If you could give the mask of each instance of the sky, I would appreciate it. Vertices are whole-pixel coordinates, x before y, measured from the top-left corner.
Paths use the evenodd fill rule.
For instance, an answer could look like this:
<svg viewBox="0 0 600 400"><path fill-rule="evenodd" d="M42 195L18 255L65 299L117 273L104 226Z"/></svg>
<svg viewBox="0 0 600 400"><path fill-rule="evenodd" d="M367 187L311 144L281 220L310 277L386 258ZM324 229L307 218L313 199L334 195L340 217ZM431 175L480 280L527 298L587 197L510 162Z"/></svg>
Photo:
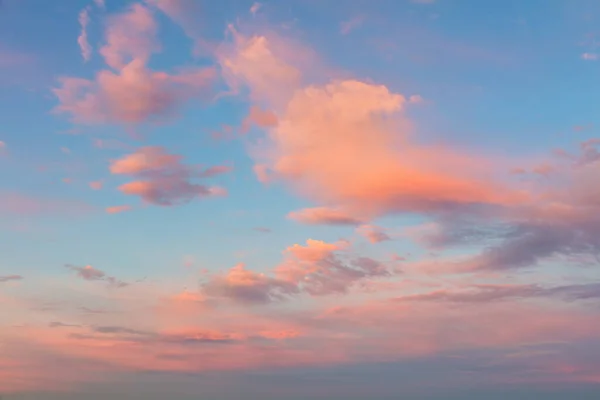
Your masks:
<svg viewBox="0 0 600 400"><path fill-rule="evenodd" d="M600 103L600 3L594 0L323 0L255 1L237 0L74 0L70 1L2 0L0 8L0 393L7 399L268 399L596 399L600 390Z"/></svg>

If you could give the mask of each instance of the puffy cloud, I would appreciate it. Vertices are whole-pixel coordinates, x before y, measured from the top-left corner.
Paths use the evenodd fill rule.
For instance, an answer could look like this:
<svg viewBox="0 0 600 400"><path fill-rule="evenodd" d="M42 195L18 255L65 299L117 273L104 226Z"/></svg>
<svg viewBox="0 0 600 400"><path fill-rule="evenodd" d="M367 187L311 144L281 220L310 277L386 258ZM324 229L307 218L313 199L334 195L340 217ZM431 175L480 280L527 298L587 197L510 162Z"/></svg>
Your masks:
<svg viewBox="0 0 600 400"><path fill-rule="evenodd" d="M222 276L213 277L207 282L202 285L202 293L210 297L225 298L244 303L248 302L253 303L266 303L283 299L286 296L295 293L298 289L293 283L280 280L262 274L247 270L243 264L238 264Z"/></svg>
<svg viewBox="0 0 600 400"><path fill-rule="evenodd" d="M246 86L249 90L251 98L259 103L264 102L277 106L288 101L291 93L297 88L301 81L301 71L293 65L293 60L303 60L308 63L310 58L306 50L289 42L278 41L276 36L260 36L246 37L230 26L229 31L233 39L232 43L222 45L217 52L217 57L222 69L225 80L234 91L239 91Z"/></svg>
<svg viewBox="0 0 600 400"><path fill-rule="evenodd" d="M335 243L329 243L318 240L308 239L305 245L294 244L286 249L285 252L291 255L300 261L315 262L322 260L330 256L334 252L348 247L349 243L344 241L342 241Z"/></svg>
<svg viewBox="0 0 600 400"><path fill-rule="evenodd" d="M213 276L201 285L201 293L209 297L229 299L241 303L247 302L264 303L286 300L295 295L306 294L313 296L322 296L346 292L354 285L365 279L387 276L391 274L387 266L367 257L344 256L338 253L348 248L348 242L342 241L332 243L316 240L308 239L305 245L294 244L284 250L284 261L273 270L273 276L255 272L245 268L244 264L239 264L230 270L226 274Z"/></svg>
<svg viewBox="0 0 600 400"><path fill-rule="evenodd" d="M81 28L80 34L77 39L78 44L80 48L83 59L87 62L91 58L92 52L92 48L88 41L87 30L90 20L89 13L89 9L85 7L80 13L78 18Z"/></svg>
<svg viewBox="0 0 600 400"><path fill-rule="evenodd" d="M291 212L288 214L288 218L302 223L314 225L319 224L344 225L357 225L362 223L363 221L338 209L325 207L313 207Z"/></svg>
<svg viewBox="0 0 600 400"><path fill-rule="evenodd" d="M169 116L188 100L202 96L214 76L214 69L190 68L175 74L151 71L146 66L151 54L161 49L155 39L157 28L151 11L143 5L136 3L131 6L127 12L110 18L106 32L106 43L99 51L108 66L114 70L101 70L94 80L70 77L60 78L61 86L53 90L60 103L56 108L57 112L70 114L76 123L120 123L133 124Z"/></svg>
<svg viewBox="0 0 600 400"><path fill-rule="evenodd" d="M203 170L194 166L188 166L181 163L182 156L167 153L162 147L141 147L135 152L113 161L109 167L112 174L130 175L139 179L122 185L118 188L125 194L140 196L146 202L161 206L171 206L186 203L197 197L220 196L226 194L224 189L217 187L211 187L193 183L192 179L206 178L228 172L231 168L223 166L216 166Z"/></svg>
<svg viewBox="0 0 600 400"><path fill-rule="evenodd" d="M485 162L474 157L459 154L443 148L424 147L408 142L408 121L394 121L393 115L401 111L405 102L404 96L391 93L386 87L355 81L337 81L322 87L313 86L296 91L277 127L271 131L274 159L270 167L278 176L290 181L304 193L317 200L331 204L339 204L355 211L356 215L373 216L396 212L417 212L444 211L452 207L485 204L507 205L524 201L528 198L520 193L508 190L475 173L486 169Z"/></svg>

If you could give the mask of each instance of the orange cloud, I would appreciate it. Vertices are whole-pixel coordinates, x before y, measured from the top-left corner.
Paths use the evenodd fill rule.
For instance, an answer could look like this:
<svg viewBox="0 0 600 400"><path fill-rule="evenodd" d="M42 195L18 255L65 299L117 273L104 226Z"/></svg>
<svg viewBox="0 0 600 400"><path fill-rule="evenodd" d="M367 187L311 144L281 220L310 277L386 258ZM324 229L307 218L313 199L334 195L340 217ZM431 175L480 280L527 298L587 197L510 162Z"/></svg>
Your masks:
<svg viewBox="0 0 600 400"><path fill-rule="evenodd" d="M314 225L319 224L346 225L357 225L363 222L359 219L338 209L323 207L314 207L291 212L288 214L288 218L302 223Z"/></svg>
<svg viewBox="0 0 600 400"><path fill-rule="evenodd" d="M111 214L115 214L128 211L132 209L133 208L129 205L121 205L119 206L115 206L107 207L106 209L106 213Z"/></svg>

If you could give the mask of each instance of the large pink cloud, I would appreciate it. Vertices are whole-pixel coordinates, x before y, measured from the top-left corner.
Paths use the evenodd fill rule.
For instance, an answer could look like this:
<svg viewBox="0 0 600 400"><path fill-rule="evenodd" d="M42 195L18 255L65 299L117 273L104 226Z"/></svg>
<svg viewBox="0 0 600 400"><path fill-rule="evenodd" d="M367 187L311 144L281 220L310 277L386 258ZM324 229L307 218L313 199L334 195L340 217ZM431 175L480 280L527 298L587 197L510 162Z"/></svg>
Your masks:
<svg viewBox="0 0 600 400"><path fill-rule="evenodd" d="M235 89L241 85L249 90L250 99L271 109L277 115L277 125L269 129L267 147L255 151L260 165L264 165L269 173L287 182L300 193L329 207L335 206L350 210L356 218L369 218L396 212L438 212L453 208L483 204L503 206L529 201L527 194L514 189L494 178L493 166L484 157L457 151L448 147L424 145L414 135L413 123L404 115L409 102L405 96L391 91L384 85L352 79L334 79L324 84L305 84L308 74L307 60L312 56L310 51L302 49L293 57L280 44L284 39L272 36L244 36L234 31L234 43L220 54L220 62L228 81Z"/></svg>
<svg viewBox="0 0 600 400"><path fill-rule="evenodd" d="M163 206L169 206L188 202L197 197L221 196L227 193L225 189L215 186L207 186L192 182L201 178L207 178L227 172L231 169L225 166L214 166L204 170L196 166L188 166L182 163L182 156L167 153L162 147L153 147L149 146L140 148L135 152L116 160L112 161L110 168L111 173L119 175L128 175L137 178L137 180L123 184L119 188L123 193L138 196L148 203Z"/></svg>

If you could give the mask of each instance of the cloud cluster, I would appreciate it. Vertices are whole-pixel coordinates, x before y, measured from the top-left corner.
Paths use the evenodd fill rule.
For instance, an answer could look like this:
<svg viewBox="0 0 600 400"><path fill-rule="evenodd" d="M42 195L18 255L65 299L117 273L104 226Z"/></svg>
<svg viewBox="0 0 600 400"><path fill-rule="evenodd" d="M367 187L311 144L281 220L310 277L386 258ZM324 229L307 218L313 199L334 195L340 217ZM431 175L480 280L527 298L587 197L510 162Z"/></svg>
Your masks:
<svg viewBox="0 0 600 400"><path fill-rule="evenodd" d="M214 69L193 67L172 74L150 70L147 66L151 54L160 50L156 37L158 28L150 9L139 3L135 3L123 14L110 17L106 30L106 44L98 50L109 68L98 72L94 80L72 77L64 77L60 79L61 86L53 90L60 103L55 111L69 114L74 122L91 124L98 123L110 123L133 124L162 119L171 115L187 101L205 95L215 73ZM89 48L85 44L85 28L89 20L86 12L81 20L83 30L80 39L83 49L84 58L89 57Z"/></svg>
<svg viewBox="0 0 600 400"><path fill-rule="evenodd" d="M110 168L111 174L132 176L138 179L124 184L118 188L125 194L138 196L149 203L161 206L169 206L186 203L197 197L220 196L226 194L225 189L214 186L207 186L192 182L196 179L207 178L228 172L230 168L223 166L216 166L203 170L195 166L189 166L182 164L182 156L167 153L165 149L161 147L146 146L140 148L134 152L112 162ZM112 212L119 212L121 209L113 209Z"/></svg>
<svg viewBox="0 0 600 400"><path fill-rule="evenodd" d="M243 264L238 264L226 273L221 275L212 276L201 285L201 293L209 297L222 298L242 303L266 303L285 300L293 296L303 294L311 296L321 296L345 293L356 284L367 279L379 278L391 275L391 271L386 265L367 257L357 257L343 251L349 248L349 243L345 241L330 243L323 241L308 239L305 245L294 244L284 250L284 261L276 267L271 275L256 272L246 269Z"/></svg>

